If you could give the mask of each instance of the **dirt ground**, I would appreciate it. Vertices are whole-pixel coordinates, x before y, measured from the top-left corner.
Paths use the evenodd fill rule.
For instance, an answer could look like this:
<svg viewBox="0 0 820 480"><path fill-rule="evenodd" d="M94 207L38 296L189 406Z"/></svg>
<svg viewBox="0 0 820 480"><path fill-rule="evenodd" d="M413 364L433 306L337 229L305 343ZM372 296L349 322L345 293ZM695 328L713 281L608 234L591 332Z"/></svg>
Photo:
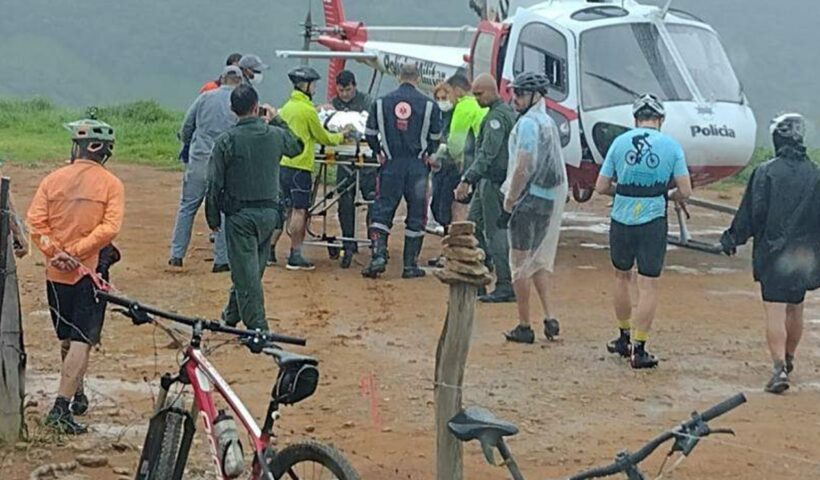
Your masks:
<svg viewBox="0 0 820 480"><path fill-rule="evenodd" d="M606 200L596 199L585 205L569 204L554 279L554 310L562 325L560 340L548 344L543 338L533 346L506 345L500 332L515 324L515 305L479 305L465 380L464 404L485 406L522 429L509 443L527 478L564 478L589 466L609 462L620 449L635 449L659 432L737 392L746 392L750 402L714 424L735 427L738 436L704 441L691 458L664 479L820 479L820 349L820 297L809 296L805 332L792 390L780 398L761 392L770 370L757 291L751 279L748 248L734 259L675 249L670 251L662 287L662 299L649 347L663 360L658 370L637 373L606 353L603 345L616 333L609 298L613 279L606 249ZM445 314L448 290L434 278L400 280L401 236L398 221L388 274L382 280L364 280L358 272L369 256L364 252L357 257L358 267L343 271L318 247L306 251L317 264L316 272L289 273L280 265L269 269L264 280L268 317L272 330L308 338L308 347L296 351L319 357L323 379L315 396L284 411L279 434L280 445L308 437L331 442L345 452L364 479L434 479L433 379L435 350ZM117 315L108 314L101 348L93 353L88 382L92 407L86 419L93 432L81 438L55 438L37 424L52 403L59 371L59 354L45 303L42 257L37 251L19 265L28 357L29 441L0 451L3 480L25 479L39 465L70 460L83 451L108 456L109 467L78 469L72 478L115 479L133 477L159 374L175 370L179 355L162 332L151 326L136 327ZM182 313L216 318L226 297L230 276L210 273L210 246L204 221L199 219L183 272L168 271L166 261L181 180L180 173L116 164L111 167L126 184L127 205L124 231L117 242L125 257L112 271L113 284L130 297ZM275 365L236 346L226 346L209 356L258 418L262 416L276 373ZM25 208L46 168L6 167L19 206ZM509 478L505 470L486 465L477 443L465 445L465 478L481 480ZM206 445L199 431L186 478L213 478ZM713 236L728 224L729 218L697 209L692 231ZM422 258L434 257L439 248L438 238L428 236ZM737 204L737 193L702 192L703 196ZM656 472L664 455L658 452L647 465L647 472ZM279 258L284 258L289 242L280 241Z"/></svg>

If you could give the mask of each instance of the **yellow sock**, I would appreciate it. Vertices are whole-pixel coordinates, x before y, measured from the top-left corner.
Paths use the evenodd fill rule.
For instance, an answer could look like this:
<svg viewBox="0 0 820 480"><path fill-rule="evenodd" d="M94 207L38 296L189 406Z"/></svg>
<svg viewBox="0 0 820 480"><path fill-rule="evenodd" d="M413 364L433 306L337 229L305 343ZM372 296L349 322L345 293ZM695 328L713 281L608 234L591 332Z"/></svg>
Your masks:
<svg viewBox="0 0 820 480"><path fill-rule="evenodd" d="M624 320L618 318L618 328L621 330L629 331L631 328L631 320L628 318Z"/></svg>
<svg viewBox="0 0 820 480"><path fill-rule="evenodd" d="M632 334L632 340L636 342L646 342L648 339L649 333L647 332L642 331L638 330L634 330Z"/></svg>

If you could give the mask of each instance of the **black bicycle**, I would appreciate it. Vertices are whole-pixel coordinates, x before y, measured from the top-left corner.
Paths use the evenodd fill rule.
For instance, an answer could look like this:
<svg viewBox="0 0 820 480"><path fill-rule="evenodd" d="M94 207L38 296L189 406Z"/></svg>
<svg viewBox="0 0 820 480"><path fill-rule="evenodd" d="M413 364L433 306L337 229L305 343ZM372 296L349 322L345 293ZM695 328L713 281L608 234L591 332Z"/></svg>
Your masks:
<svg viewBox="0 0 820 480"><path fill-rule="evenodd" d="M732 429L711 429L708 422L738 407L747 401L743 394L738 394L701 413L693 412L691 418L670 431L665 432L649 442L635 453L620 452L613 463L600 468L596 468L571 476L568 480L583 480L606 477L621 473L626 475L628 480L647 480L638 465L642 462L664 443L674 441L661 469L665 466L666 462L674 453L682 454L681 460L687 458L703 438L713 434L722 434L735 435ZM462 442L478 440L488 463L495 465L493 452L497 449L514 480L525 480L517 464L503 438L519 433L515 424L498 419L488 410L477 407L471 407L464 410L449 421L448 426L451 433Z"/></svg>

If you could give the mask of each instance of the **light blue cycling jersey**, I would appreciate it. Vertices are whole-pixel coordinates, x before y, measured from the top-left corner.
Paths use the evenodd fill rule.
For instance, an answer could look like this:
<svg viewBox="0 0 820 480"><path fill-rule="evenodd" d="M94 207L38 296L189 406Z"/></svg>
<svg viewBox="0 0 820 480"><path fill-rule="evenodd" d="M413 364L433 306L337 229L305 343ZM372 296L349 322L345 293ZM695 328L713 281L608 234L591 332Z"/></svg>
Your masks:
<svg viewBox="0 0 820 480"><path fill-rule="evenodd" d="M626 225L642 225L667 215L666 196L670 181L676 177L689 176L683 149L677 141L655 129L637 128L620 135L612 144L600 172L601 175L612 178L617 182L616 194L611 214L613 220Z"/></svg>

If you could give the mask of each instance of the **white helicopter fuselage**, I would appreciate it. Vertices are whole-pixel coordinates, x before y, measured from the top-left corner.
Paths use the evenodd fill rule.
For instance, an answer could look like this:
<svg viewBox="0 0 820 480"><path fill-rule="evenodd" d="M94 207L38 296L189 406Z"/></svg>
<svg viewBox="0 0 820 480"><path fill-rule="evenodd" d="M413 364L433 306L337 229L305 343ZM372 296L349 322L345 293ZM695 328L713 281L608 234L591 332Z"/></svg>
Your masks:
<svg viewBox="0 0 820 480"><path fill-rule="evenodd" d="M551 115L558 125L575 200L588 200L598 172L613 139L633 126L631 104L639 94L654 93L663 100L668 113L662 129L682 144L695 185L706 185L734 174L748 164L755 146L756 120L717 34L708 24L682 12L640 4L633 0L549 0L540 2L512 1L513 13L501 22L484 20L475 28L365 27L363 23L344 22L341 0L323 0L327 19L329 10L338 9L336 33L319 36L318 42L339 53L339 58L355 59L393 77L403 63L417 63L421 72L421 87L428 90L460 70L471 76L489 72L499 79L502 95L509 99L508 84L522 71L541 71L551 76L554 84L547 101Z"/></svg>

